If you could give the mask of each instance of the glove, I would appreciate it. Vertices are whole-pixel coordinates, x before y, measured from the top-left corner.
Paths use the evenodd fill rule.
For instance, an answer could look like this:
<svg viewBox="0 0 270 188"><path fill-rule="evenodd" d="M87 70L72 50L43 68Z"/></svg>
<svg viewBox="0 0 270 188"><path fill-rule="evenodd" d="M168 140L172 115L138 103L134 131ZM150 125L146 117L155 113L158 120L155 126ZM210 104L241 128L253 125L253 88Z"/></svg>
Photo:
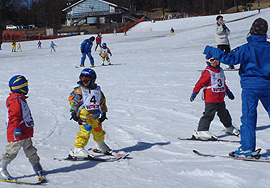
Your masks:
<svg viewBox="0 0 270 188"><path fill-rule="evenodd" d="M15 128L14 133L15 137L21 137L22 135L21 128L19 127L17 128Z"/></svg>
<svg viewBox="0 0 270 188"><path fill-rule="evenodd" d="M195 92L193 92L190 98L190 101L193 102L197 95L197 93Z"/></svg>
<svg viewBox="0 0 270 188"><path fill-rule="evenodd" d="M84 53L84 50L81 50L81 53Z"/></svg>
<svg viewBox="0 0 270 188"><path fill-rule="evenodd" d="M112 56L112 53L110 53L110 56Z"/></svg>
<svg viewBox="0 0 270 188"><path fill-rule="evenodd" d="M87 131L91 131L92 130L92 126L89 125L85 120L81 120L81 125L83 125L85 130Z"/></svg>
<svg viewBox="0 0 270 188"><path fill-rule="evenodd" d="M227 90L226 93L229 99L234 100L235 98L233 94L230 90Z"/></svg>
<svg viewBox="0 0 270 188"><path fill-rule="evenodd" d="M103 57L101 56L103 55L99 54L100 57Z"/></svg>
<svg viewBox="0 0 270 188"><path fill-rule="evenodd" d="M93 128L89 125L84 125L85 130L87 131L91 131L92 129Z"/></svg>
<svg viewBox="0 0 270 188"><path fill-rule="evenodd" d="M77 122L79 120L79 116L78 118L76 112L72 112L71 115L70 121L72 119Z"/></svg>
<svg viewBox="0 0 270 188"><path fill-rule="evenodd" d="M105 111L99 119L100 123L103 123L101 122L106 121L104 120L109 118L106 117L106 113Z"/></svg>

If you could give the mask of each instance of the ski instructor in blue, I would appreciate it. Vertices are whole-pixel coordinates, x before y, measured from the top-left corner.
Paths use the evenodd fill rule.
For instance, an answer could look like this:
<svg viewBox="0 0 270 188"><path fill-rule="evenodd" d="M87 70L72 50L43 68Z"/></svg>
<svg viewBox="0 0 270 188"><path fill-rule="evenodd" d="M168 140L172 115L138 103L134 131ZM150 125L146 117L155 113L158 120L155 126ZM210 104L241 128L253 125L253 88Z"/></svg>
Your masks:
<svg viewBox="0 0 270 188"><path fill-rule="evenodd" d="M268 25L267 21L261 18L257 18L253 23L248 34L247 43L236 48L227 54L223 51L213 47L207 46L205 47L204 54L209 55L220 60L223 64L232 65L240 64L239 73L241 79L240 84L241 82L242 94L241 93L242 101L242 111L240 132L241 136L241 146L235 151L230 153L231 156L236 156L254 157L254 155L258 155L258 152L255 152L256 142L256 133L255 133L257 121L257 110L258 102L260 101L270 117L270 46L270 42L267 41L267 37Z"/></svg>
<svg viewBox="0 0 270 188"><path fill-rule="evenodd" d="M91 49L93 45L93 43L95 39L95 37L93 36L88 39L85 39L81 44L81 51L82 55L81 59L81 63L80 67L85 67L84 63L86 58L86 54L88 56L90 61L91 67L94 67L94 59L91 54Z"/></svg>

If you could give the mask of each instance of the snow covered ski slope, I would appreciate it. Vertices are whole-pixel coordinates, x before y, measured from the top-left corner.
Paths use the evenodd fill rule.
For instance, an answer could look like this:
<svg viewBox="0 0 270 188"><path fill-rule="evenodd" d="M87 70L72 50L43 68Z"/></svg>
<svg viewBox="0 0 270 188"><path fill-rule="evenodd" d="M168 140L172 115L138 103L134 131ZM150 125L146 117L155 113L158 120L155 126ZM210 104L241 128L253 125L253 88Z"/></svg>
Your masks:
<svg viewBox="0 0 270 188"><path fill-rule="evenodd" d="M159 21L155 23L145 22L135 26L125 37L122 33L103 35L103 42L106 42L113 54L111 61L114 66L98 67L93 68L97 74L97 82L106 96L108 108L108 119L104 123L104 129L106 133L106 143L117 152L121 151L130 152L129 158L110 163L94 161L58 161L53 159L67 156L70 148L72 149L79 127L74 121L70 121L68 97L70 93L76 85L81 68L74 68L80 65L80 43L91 35L78 36L53 40L57 46L56 53L50 53L49 47L51 40L42 40L42 49L37 49L37 41L21 42L22 52L11 53L11 43L4 43L0 52L0 151L2 153L6 144L5 126L6 114L5 100L9 93L8 82L13 75L22 74L28 79L30 88L28 101L35 123L35 135L33 139L35 145L41 158L41 163L46 171L48 181L46 188L75 188L79 187L112 188L136 188L140 187L155 188L198 188L207 188L211 187L220 188L228 187L241 188L251 188L255 187L266 188L270 186L270 165L261 163L254 163L216 157L201 157L193 153L193 149L209 154L220 155L226 155L238 147L240 143L222 142L205 142L181 141L177 138L190 138L198 123L204 109L204 104L199 95L192 104L189 100L192 90L200 75L199 69L204 69L206 65L202 52L206 45L216 45L213 26L215 22L216 15L164 21ZM266 19L270 25L270 9L263 9L259 15L254 11L223 15L227 25L231 31L229 38L232 48L244 44L252 22L259 17ZM239 128L241 112L241 91L237 71L225 71L228 86L237 98L233 101L226 99L226 104L232 116L234 125ZM261 148L264 157L270 156L270 125L268 115L260 104L258 111L257 146ZM30 178L36 178L29 162L22 151L8 167L10 174L15 177L19 177L21 181ZM224 128L217 117L212 123L210 131L221 139L228 140L240 140L238 138L224 134ZM102 64L97 52L93 52L96 66ZM170 37L170 27L175 28L175 36ZM94 142L90 139L87 148L94 147ZM6 182L0 182L0 188L6 187ZM10 188L19 187L15 184L8 184ZM85 65L90 66L89 60L86 59Z"/></svg>

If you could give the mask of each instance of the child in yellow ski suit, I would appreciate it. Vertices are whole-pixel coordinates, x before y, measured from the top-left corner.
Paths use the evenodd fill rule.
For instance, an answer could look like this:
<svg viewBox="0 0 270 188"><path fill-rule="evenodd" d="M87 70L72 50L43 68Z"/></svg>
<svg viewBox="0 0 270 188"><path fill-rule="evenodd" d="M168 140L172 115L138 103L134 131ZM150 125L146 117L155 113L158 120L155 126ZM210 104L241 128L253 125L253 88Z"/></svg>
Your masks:
<svg viewBox="0 0 270 188"><path fill-rule="evenodd" d="M105 97L99 86L95 83L96 77L95 71L89 68L84 68L80 75L80 81L77 82L78 84L70 94L69 99L70 105L71 119L75 120L80 125L80 131L78 131L74 145L75 146L74 151L71 151L72 155L77 157L81 157L83 158L88 156L88 152L84 148L87 144L89 140L91 132L93 136L93 139L96 143L97 150L103 153L107 153L112 150L105 144L104 139L106 133L102 128L102 122L106 119L106 114L107 110L106 101Z"/></svg>

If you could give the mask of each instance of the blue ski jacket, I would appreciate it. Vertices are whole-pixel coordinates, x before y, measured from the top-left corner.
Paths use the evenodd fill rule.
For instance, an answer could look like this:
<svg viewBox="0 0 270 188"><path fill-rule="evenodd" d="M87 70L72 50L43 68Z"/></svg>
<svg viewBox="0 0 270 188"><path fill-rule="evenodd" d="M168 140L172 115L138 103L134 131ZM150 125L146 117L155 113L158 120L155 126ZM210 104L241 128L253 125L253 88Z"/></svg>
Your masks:
<svg viewBox="0 0 270 188"><path fill-rule="evenodd" d="M223 63L229 65L233 65L240 64L239 73L241 80L241 87L244 88L261 89L266 88L270 86L270 42L267 41L267 35L250 35L247 39L247 43L243 45L236 48L229 53L226 54L225 52L219 49L209 46L205 46L204 54L209 55L214 58L219 60Z"/></svg>
<svg viewBox="0 0 270 188"><path fill-rule="evenodd" d="M89 40L91 39L85 39L81 44L81 50L85 51L84 52L84 53L91 52L91 47L92 49L93 43Z"/></svg>

